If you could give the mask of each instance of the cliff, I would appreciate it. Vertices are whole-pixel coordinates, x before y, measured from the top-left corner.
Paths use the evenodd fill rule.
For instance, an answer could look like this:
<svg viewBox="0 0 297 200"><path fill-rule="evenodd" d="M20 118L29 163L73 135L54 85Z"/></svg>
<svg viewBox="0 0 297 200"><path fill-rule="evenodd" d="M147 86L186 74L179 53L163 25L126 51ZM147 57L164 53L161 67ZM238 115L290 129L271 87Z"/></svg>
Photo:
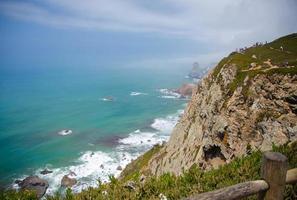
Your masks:
<svg viewBox="0 0 297 200"><path fill-rule="evenodd" d="M160 175L166 172L170 172L178 175L195 164L200 168L205 169L216 168L220 165L230 162L233 158L248 154L252 151L258 149L265 151L270 149L273 144L280 145L297 139L297 34L291 34L264 45L257 44L249 48L245 48L233 53L221 60L219 64L196 86L184 114L174 129L169 141L156 153L150 159L147 165L141 169L144 174Z"/></svg>

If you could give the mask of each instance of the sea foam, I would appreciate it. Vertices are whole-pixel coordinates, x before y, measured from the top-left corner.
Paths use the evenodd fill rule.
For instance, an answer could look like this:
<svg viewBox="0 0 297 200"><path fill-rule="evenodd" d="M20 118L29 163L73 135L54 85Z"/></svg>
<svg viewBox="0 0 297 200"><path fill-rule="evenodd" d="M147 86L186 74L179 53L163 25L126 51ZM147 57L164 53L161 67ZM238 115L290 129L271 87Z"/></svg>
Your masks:
<svg viewBox="0 0 297 200"><path fill-rule="evenodd" d="M147 93L139 92L132 92L131 91L130 96L134 96L145 95L149 95Z"/></svg>
<svg viewBox="0 0 297 200"><path fill-rule="evenodd" d="M109 175L119 176L121 172L118 167L121 166L122 169L129 163L148 150L156 144L160 144L165 141L168 141L171 132L178 121L180 114L184 111L180 110L176 113L163 118L156 118L150 126L157 131L150 132L143 132L139 130L135 130L126 137L118 140L118 145L111 152L95 151L88 151L81 153L80 157L75 161L73 165L59 168L53 168L50 164L44 167L53 171L53 172L42 176L39 172L45 168L37 169L34 174L39 176L49 182L49 187L46 194L53 194L60 189L61 181L64 175L71 173L74 174L74 178L79 182L71 188L75 192L79 192L89 187L97 187L99 179L104 182L109 181ZM16 183L13 187L17 188ZM22 175L22 179L26 177Z"/></svg>
<svg viewBox="0 0 297 200"><path fill-rule="evenodd" d="M58 134L64 136L72 134L73 131L71 130L64 129L66 130L62 130L58 132Z"/></svg>
<svg viewBox="0 0 297 200"><path fill-rule="evenodd" d="M162 89L158 89L158 93L159 92L163 95L159 96L160 98L173 99L177 99L181 98L181 95L169 89L164 88Z"/></svg>

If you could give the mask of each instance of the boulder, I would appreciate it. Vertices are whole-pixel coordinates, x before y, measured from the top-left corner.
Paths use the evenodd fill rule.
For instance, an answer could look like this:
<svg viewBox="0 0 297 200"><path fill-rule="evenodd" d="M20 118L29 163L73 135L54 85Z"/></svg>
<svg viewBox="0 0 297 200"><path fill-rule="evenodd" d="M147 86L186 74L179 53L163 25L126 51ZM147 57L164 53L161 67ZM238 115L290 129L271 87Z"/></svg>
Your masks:
<svg viewBox="0 0 297 200"><path fill-rule="evenodd" d="M45 169L41 171L40 174L45 175L53 172L53 171L46 169Z"/></svg>
<svg viewBox="0 0 297 200"><path fill-rule="evenodd" d="M46 191L49 186L48 182L45 180L41 179L37 176L30 176L19 182L18 180L18 184L22 190L30 190L35 192L37 196L37 198L41 198L46 192Z"/></svg>
<svg viewBox="0 0 297 200"><path fill-rule="evenodd" d="M67 175L63 176L63 177L61 181L61 186L64 187L71 187L77 183L77 180L74 178L72 178Z"/></svg>

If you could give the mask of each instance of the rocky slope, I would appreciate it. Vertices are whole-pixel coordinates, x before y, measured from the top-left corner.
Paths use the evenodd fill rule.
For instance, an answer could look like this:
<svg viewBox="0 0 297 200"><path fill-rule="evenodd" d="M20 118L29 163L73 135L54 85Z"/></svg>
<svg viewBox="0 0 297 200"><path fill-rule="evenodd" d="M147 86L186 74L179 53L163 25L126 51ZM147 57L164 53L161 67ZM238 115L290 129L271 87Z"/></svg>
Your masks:
<svg viewBox="0 0 297 200"><path fill-rule="evenodd" d="M235 157L244 155L255 149L269 150L273 144L279 145L297 139L297 34L292 34L267 44L257 44L252 47L243 49L232 53L221 61L194 89L192 98L187 107L184 114L175 128L169 141L156 153L152 157L142 170L157 175L169 172L180 174L195 164L204 169L215 168L220 165L229 162Z"/></svg>

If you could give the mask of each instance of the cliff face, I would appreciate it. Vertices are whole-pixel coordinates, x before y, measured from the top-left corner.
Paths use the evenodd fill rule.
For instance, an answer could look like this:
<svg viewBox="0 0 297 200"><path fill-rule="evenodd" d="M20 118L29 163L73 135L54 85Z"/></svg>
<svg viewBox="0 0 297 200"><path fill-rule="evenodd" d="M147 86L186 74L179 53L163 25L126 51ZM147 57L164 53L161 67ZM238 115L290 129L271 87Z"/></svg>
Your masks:
<svg viewBox="0 0 297 200"><path fill-rule="evenodd" d="M261 44L232 53L221 61L193 90L192 98L187 107L184 114L175 128L170 139L150 160L147 167L152 174L159 175L166 172L171 172L175 174L180 174L195 164L204 169L215 168L220 165L229 162L235 157L247 154L254 149L269 150L273 144L279 145L297 139L297 34L292 34L267 44Z"/></svg>

